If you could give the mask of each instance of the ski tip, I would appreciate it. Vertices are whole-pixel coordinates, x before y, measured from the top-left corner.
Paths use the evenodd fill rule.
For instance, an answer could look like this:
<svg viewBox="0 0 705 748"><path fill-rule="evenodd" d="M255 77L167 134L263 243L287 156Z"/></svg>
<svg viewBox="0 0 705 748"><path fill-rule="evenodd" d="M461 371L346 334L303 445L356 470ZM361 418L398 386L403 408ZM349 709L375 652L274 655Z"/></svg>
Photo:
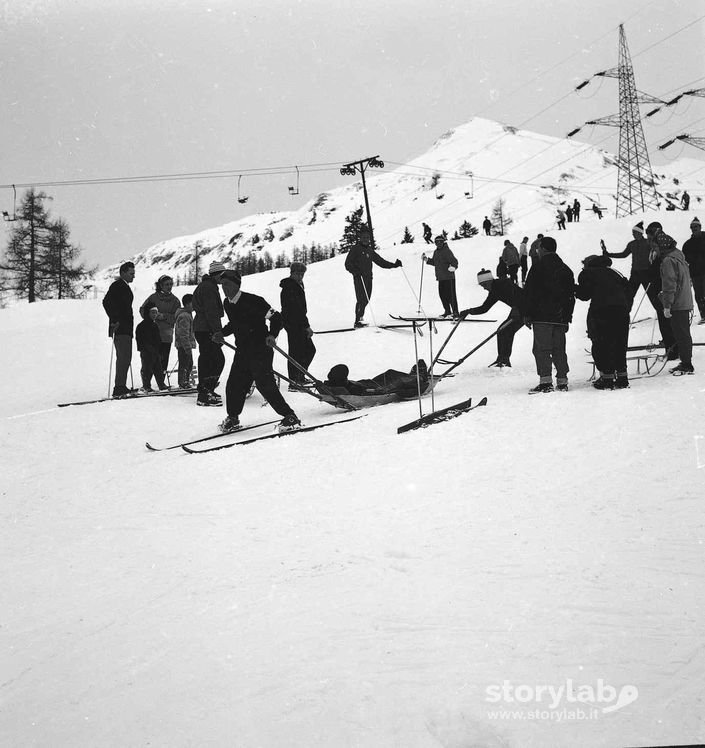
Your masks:
<svg viewBox="0 0 705 748"><path fill-rule="evenodd" d="M192 449L187 446L183 444L181 445L180 445L182 450L186 453L189 454L196 454L197 450Z"/></svg>
<svg viewBox="0 0 705 748"><path fill-rule="evenodd" d="M160 451L160 450L154 447L148 442L146 442L145 445L146 449L150 451Z"/></svg>
<svg viewBox="0 0 705 748"><path fill-rule="evenodd" d="M478 407L487 405L488 399L487 401L487 397L483 397L477 404L475 407Z"/></svg>

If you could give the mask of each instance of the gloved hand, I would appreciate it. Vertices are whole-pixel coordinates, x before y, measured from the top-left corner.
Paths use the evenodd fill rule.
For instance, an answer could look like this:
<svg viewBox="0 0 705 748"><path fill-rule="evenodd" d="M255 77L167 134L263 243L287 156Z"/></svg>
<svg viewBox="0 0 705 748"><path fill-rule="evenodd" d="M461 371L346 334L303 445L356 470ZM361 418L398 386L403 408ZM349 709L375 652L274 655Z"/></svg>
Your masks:
<svg viewBox="0 0 705 748"><path fill-rule="evenodd" d="M219 345L222 345L224 341L224 337L221 331L218 331L211 334L211 340L215 343Z"/></svg>
<svg viewBox="0 0 705 748"><path fill-rule="evenodd" d="M455 272L456 268L457 267L451 266L449 266L448 269L449 272Z"/></svg>
<svg viewBox="0 0 705 748"><path fill-rule="evenodd" d="M268 347L274 347L276 344L276 338L272 335L267 335L265 339L265 342Z"/></svg>
<svg viewBox="0 0 705 748"><path fill-rule="evenodd" d="M395 265L395 267L402 267L402 261L399 259L397 259Z"/></svg>
<svg viewBox="0 0 705 748"><path fill-rule="evenodd" d="M531 329L532 325L532 320L528 317L524 317L523 321L525 326L530 329Z"/></svg>
<svg viewBox="0 0 705 748"><path fill-rule="evenodd" d="M427 259L427 255L424 253L422 253L421 258L424 261L428 260Z"/></svg>
<svg viewBox="0 0 705 748"><path fill-rule="evenodd" d="M670 308L668 308L664 307L664 315L666 318L670 318L672 317L672 313Z"/></svg>
<svg viewBox="0 0 705 748"><path fill-rule="evenodd" d="M120 322L115 322L110 324L110 329L111 335L114 335L119 327Z"/></svg>
<svg viewBox="0 0 705 748"><path fill-rule="evenodd" d="M313 337L314 333L314 332L310 326L306 328L306 334L308 338L309 338Z"/></svg>

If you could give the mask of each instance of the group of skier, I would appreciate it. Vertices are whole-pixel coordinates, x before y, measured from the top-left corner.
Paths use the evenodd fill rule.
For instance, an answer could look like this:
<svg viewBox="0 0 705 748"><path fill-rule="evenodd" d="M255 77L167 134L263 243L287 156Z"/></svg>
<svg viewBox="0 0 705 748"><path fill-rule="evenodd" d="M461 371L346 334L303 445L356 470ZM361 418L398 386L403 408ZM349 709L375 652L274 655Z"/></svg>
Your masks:
<svg viewBox="0 0 705 748"><path fill-rule="evenodd" d="M555 367L557 390L568 390L568 366L565 337L571 323L576 299L591 302L586 321L598 377L593 384L598 389L617 389L629 386L626 361L631 307L640 288L655 310L667 358L681 362L670 371L675 375L693 374L690 317L693 307L692 284L701 319L705 324L705 239L697 216L690 224L692 236L684 244L682 252L656 221L644 230L642 221L632 228L633 239L622 252L609 252L602 243L602 254L586 256L576 282L572 270L558 257L556 239L539 234L529 249L525 236L518 250L506 239L500 265L509 270L503 278L483 268L476 278L488 294L482 305L459 311L454 280L458 262L442 234L436 237L434 254L421 256L425 263L434 266L444 316L458 320L488 312L498 300L510 307L510 314L498 328L496 367L510 367L514 335L524 326L533 329L533 351L539 382L531 393L553 392L553 371ZM306 266L298 261L289 266L290 275L280 282L281 314L261 297L242 291L240 273L214 261L192 294L185 294L180 302L172 292L173 280L164 274L139 309L143 320L134 331L140 356L143 391L150 392L153 375L160 390L165 389L171 346L175 340L179 360L178 387L191 388L192 350L199 347L197 401L198 406L222 406L223 400L216 391L225 363L222 347L228 334L235 337L235 354L225 387L226 417L219 427L222 432L237 431L245 400L254 385L282 418L281 430L299 428L300 421L280 392L273 371L273 348L280 330L287 331L289 392L306 388L305 373L316 353L303 284ZM132 355L134 263L123 263L119 278L110 287L103 301L116 354L114 397L128 396L127 377ZM401 261L389 262L374 252L368 228L363 226L358 244L349 252L344 265L353 276L356 299L354 328L364 326L363 316L372 292L372 264L389 269L401 266ZM633 258L628 280L611 268L613 258Z"/></svg>

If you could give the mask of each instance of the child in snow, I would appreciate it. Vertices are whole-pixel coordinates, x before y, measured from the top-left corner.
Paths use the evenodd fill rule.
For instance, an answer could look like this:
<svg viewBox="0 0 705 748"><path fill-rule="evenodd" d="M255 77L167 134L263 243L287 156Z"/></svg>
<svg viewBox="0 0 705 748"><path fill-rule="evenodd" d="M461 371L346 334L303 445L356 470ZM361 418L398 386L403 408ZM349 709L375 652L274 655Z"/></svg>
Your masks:
<svg viewBox="0 0 705 748"><path fill-rule="evenodd" d="M160 310L155 306L141 309L144 318L142 322L138 324L135 333L137 347L141 357L141 375L144 392L152 392L151 381L153 375L160 390L168 389L165 383L160 354L160 348L161 340L159 328L156 322Z"/></svg>
<svg viewBox="0 0 705 748"><path fill-rule="evenodd" d="M178 386L183 389L192 387L191 376L193 368L193 357L192 352L196 347L196 342L193 330L193 294L185 294L182 298L182 307L175 313L175 344L178 355Z"/></svg>

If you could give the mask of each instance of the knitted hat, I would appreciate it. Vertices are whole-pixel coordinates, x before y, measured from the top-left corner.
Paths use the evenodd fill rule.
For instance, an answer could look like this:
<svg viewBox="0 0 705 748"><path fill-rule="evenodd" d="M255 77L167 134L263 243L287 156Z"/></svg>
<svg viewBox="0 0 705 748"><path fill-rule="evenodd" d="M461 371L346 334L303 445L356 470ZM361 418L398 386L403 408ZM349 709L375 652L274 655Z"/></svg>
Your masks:
<svg viewBox="0 0 705 748"><path fill-rule="evenodd" d="M159 311L158 307L154 304L152 304L152 305L148 307L148 311L154 310Z"/></svg>
<svg viewBox="0 0 705 748"><path fill-rule="evenodd" d="M434 238L434 243L443 243L445 242L445 238L443 235L439 235Z"/></svg>
<svg viewBox="0 0 705 748"><path fill-rule="evenodd" d="M221 262L215 261L210 264L208 274L212 276L218 275L226 270L225 266Z"/></svg>
<svg viewBox="0 0 705 748"><path fill-rule="evenodd" d="M291 263L290 268L290 272L306 272L307 269L305 264L301 262L296 261Z"/></svg>
<svg viewBox="0 0 705 748"><path fill-rule="evenodd" d="M643 221L639 221L632 229L632 231L639 234L643 236L644 234L644 230Z"/></svg>
<svg viewBox="0 0 705 748"><path fill-rule="evenodd" d="M698 218L694 217L690 224L690 228L693 229L697 229L697 230L701 229L701 224Z"/></svg>
<svg viewBox="0 0 705 748"><path fill-rule="evenodd" d="M477 278L478 284L482 284L484 282L493 281L494 279L492 272L489 270L483 268L477 273Z"/></svg>

